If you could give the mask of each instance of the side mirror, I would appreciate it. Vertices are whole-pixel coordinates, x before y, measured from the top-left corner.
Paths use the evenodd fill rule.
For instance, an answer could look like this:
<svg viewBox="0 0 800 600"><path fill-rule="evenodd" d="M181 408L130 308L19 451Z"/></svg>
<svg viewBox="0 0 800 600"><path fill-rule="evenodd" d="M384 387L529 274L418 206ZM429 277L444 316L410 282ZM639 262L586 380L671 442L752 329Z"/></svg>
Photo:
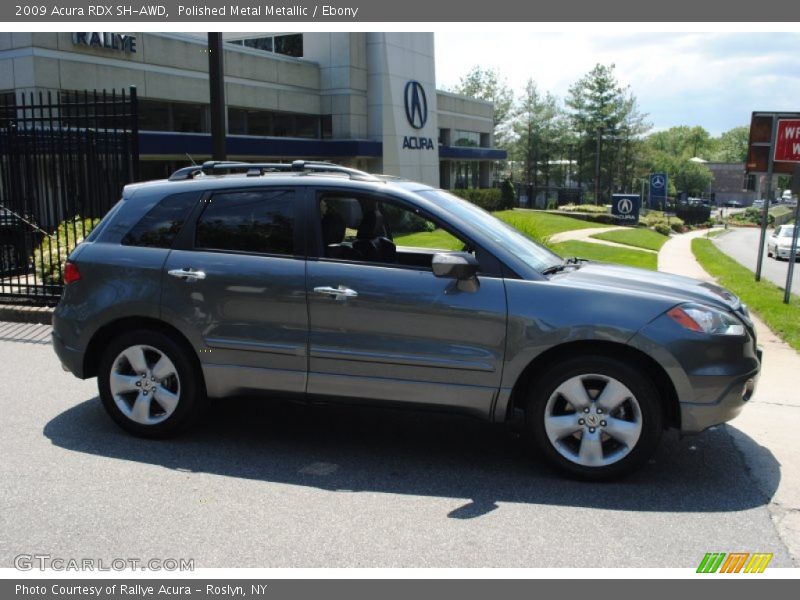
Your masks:
<svg viewBox="0 0 800 600"><path fill-rule="evenodd" d="M479 268L479 264L475 257L471 254L466 252L452 252L450 253L437 253L433 256L432 263L432 268L433 272L436 277L456 279L462 281L474 278Z"/></svg>

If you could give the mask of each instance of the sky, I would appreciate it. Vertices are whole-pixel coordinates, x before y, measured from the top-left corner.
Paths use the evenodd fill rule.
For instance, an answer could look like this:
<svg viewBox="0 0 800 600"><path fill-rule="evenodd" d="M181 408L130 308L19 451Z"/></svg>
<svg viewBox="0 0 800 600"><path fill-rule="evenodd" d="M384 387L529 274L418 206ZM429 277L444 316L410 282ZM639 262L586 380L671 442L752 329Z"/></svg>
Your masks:
<svg viewBox="0 0 800 600"><path fill-rule="evenodd" d="M715 135L734 127L749 124L751 111L800 111L800 33L671 33L649 32L621 33L528 33L517 30L512 32L492 32L444 31L435 33L437 88L448 88L457 84L461 76L476 65L499 69L515 92L521 91L527 79L532 78L542 91L549 91L564 99L570 86L598 63L616 65L615 73L621 84L628 85L656 131L679 125L700 125Z"/></svg>

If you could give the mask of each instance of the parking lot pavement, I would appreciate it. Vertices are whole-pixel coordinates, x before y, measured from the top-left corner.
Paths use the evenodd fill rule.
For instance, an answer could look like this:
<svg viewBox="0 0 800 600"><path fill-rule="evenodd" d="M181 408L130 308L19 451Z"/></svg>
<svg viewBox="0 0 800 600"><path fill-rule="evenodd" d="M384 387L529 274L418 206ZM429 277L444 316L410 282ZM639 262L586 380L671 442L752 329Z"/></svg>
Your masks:
<svg viewBox="0 0 800 600"><path fill-rule="evenodd" d="M755 272L757 262L760 233L759 228L733 228L713 240L717 247L742 265ZM786 284L786 280L789 262L785 260L780 261L766 257L766 243L765 241L764 256L762 263L762 277L784 289ZM800 269L796 266L791 290L796 294L800 288L798 281L800 277Z"/></svg>
<svg viewBox="0 0 800 600"><path fill-rule="evenodd" d="M775 553L770 567L793 566L787 548L778 536L768 508L781 479L781 468L770 450L769 427L753 438L735 425L719 427L693 438L666 435L653 462L635 476L614 484L586 484L560 478L532 455L525 440L508 428L458 417L366 408L296 405L265 399L218 401L197 429L171 441L150 441L129 437L110 422L97 399L94 380L80 381L63 372L41 331L24 328L4 333L0 324L0 408L4 417L0 444L0 566L11 566L15 554L39 552L63 557L128 558L194 558L197 567L448 566L563 567L695 567L706 552L757 551Z"/></svg>

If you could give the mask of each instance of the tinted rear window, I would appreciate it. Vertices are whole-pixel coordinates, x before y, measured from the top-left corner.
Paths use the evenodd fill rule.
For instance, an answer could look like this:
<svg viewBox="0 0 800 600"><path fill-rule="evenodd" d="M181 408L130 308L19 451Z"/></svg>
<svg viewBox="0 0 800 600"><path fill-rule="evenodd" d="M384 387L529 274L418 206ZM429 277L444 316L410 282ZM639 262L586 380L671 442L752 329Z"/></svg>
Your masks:
<svg viewBox="0 0 800 600"><path fill-rule="evenodd" d="M255 191L222 193L212 197L197 222L195 247L206 249L286 255L294 255L294 211L293 192L286 190Z"/></svg>
<svg viewBox="0 0 800 600"><path fill-rule="evenodd" d="M122 244L127 245L166 248L170 248L189 214L199 197L197 191L167 196L148 212L122 239Z"/></svg>

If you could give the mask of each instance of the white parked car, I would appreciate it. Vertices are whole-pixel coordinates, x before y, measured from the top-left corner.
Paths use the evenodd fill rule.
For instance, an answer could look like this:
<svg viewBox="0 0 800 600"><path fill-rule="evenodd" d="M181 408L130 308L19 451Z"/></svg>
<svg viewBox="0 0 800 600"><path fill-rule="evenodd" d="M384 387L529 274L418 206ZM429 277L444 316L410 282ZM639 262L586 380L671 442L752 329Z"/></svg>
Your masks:
<svg viewBox="0 0 800 600"><path fill-rule="evenodd" d="M794 231L794 225L781 225L774 230L767 240L767 255L773 257L777 260L790 258L791 248Z"/></svg>

